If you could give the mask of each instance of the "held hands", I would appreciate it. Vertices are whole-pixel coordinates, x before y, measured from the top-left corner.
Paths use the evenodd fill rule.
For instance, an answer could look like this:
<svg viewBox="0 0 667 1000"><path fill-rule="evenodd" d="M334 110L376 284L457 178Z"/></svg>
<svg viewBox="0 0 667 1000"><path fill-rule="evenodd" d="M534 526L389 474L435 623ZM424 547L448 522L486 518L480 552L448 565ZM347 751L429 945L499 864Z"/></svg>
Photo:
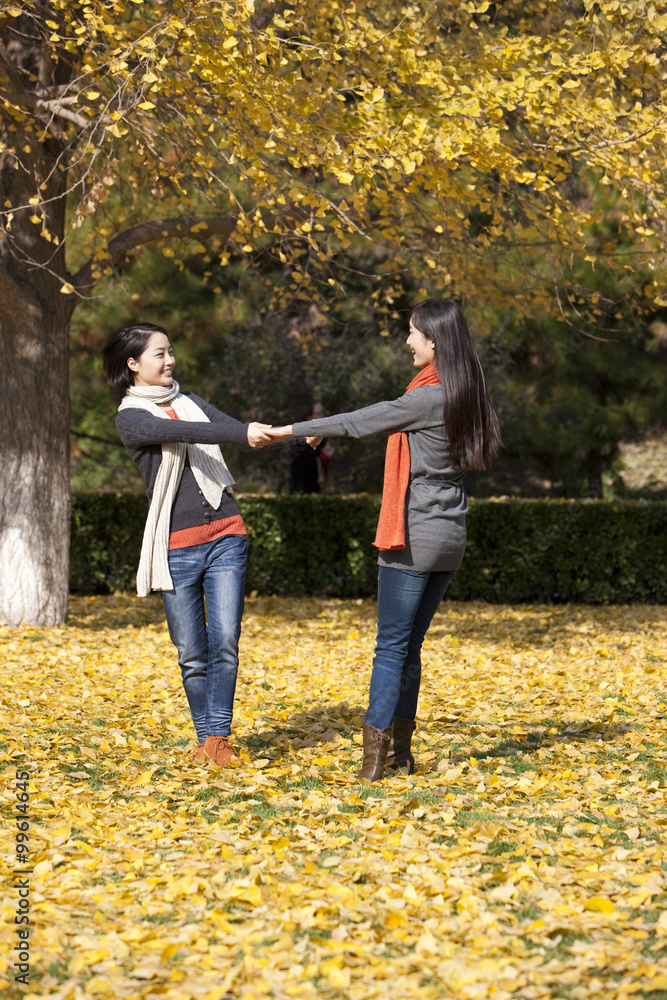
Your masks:
<svg viewBox="0 0 667 1000"><path fill-rule="evenodd" d="M249 423L247 432L248 443L252 449L257 449L269 444L275 439L270 436L271 429L271 425L261 423L254 421Z"/></svg>
<svg viewBox="0 0 667 1000"><path fill-rule="evenodd" d="M273 441L282 441L292 436L293 430L292 425L286 425L279 427L270 427L267 432ZM320 444L322 438L316 437L305 437L306 443L314 449Z"/></svg>
<svg viewBox="0 0 667 1000"><path fill-rule="evenodd" d="M248 425L248 443L254 450L265 446L271 443L283 441L292 436L292 425L286 425L278 427L257 422L253 422ZM306 443L314 449L321 443L322 438L318 437L306 437Z"/></svg>
<svg viewBox="0 0 667 1000"><path fill-rule="evenodd" d="M284 440L292 435L292 425L286 425L279 427L270 427L267 432L269 435L271 440L275 442L283 441Z"/></svg>

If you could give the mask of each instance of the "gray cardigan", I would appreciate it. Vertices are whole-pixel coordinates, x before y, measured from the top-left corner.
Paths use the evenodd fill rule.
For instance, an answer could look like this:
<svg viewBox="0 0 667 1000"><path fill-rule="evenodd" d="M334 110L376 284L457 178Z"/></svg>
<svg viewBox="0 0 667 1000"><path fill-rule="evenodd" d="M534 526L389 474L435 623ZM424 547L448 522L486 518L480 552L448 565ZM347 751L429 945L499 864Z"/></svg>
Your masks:
<svg viewBox="0 0 667 1000"><path fill-rule="evenodd" d="M200 397L192 393L184 393L205 412L210 422L185 421L165 419L134 407L121 410L116 417L116 427L123 443L143 476L149 501L162 460L162 442L173 442L216 444L230 443L245 449L249 448L247 434L248 426L218 410ZM218 509L211 507L201 492L187 459L172 508L170 531L207 524L215 520L230 517L240 512L231 492L223 491Z"/></svg>
<svg viewBox="0 0 667 1000"><path fill-rule="evenodd" d="M347 436L356 438L380 431L407 432L410 452L410 479L406 503L406 546L403 550L381 551L378 560L380 566L427 571L457 571L465 553L467 500L463 484L464 472L452 465L449 443L443 424L443 399L441 385L419 387L395 400L382 402L352 412L293 424L294 436Z"/></svg>

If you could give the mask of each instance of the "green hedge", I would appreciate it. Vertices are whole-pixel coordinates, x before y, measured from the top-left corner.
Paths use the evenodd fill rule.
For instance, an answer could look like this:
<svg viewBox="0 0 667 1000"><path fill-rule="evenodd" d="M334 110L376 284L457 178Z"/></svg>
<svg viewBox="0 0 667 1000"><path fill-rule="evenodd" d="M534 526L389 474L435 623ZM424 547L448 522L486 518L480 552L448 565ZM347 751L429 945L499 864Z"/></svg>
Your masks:
<svg viewBox="0 0 667 1000"><path fill-rule="evenodd" d="M462 567L448 591L452 599L509 603L532 602L582 602L594 604L667 602L667 502L471 500L468 522L468 549ZM366 496L241 496L237 498L249 533L248 591L270 594L351 597L372 595L376 592L377 552L372 545L379 508L378 497ZM133 589L146 511L146 500L123 494L76 494L72 501L71 589L80 593L102 593Z"/></svg>

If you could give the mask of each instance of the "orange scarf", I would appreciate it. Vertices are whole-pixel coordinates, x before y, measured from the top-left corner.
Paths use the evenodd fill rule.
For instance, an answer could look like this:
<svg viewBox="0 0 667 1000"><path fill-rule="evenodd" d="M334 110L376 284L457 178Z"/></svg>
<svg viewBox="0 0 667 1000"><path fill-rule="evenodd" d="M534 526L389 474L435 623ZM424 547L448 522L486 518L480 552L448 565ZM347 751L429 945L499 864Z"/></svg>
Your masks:
<svg viewBox="0 0 667 1000"><path fill-rule="evenodd" d="M387 443L381 508L374 545L382 550L397 550L405 548L405 499L409 481L410 465L410 453L407 433L398 432L390 435ZM436 365L432 363L418 372L407 387L406 392L427 385L435 385L441 383Z"/></svg>

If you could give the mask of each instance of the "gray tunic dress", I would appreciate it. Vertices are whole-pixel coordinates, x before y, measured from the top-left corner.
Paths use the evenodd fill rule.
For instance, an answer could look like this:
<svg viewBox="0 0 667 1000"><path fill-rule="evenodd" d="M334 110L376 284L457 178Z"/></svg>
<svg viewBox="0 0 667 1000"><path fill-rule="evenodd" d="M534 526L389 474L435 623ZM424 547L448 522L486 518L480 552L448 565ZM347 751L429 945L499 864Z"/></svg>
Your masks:
<svg viewBox="0 0 667 1000"><path fill-rule="evenodd" d="M467 499L463 484L464 472L452 466L449 443L442 423L443 401L441 385L419 387L395 400L382 402L352 412L293 424L294 436L359 437L382 431L407 433L410 452L410 478L406 501L406 548L401 550L380 551L378 562L382 566L420 571L456 571L460 565L466 548L466 527Z"/></svg>

